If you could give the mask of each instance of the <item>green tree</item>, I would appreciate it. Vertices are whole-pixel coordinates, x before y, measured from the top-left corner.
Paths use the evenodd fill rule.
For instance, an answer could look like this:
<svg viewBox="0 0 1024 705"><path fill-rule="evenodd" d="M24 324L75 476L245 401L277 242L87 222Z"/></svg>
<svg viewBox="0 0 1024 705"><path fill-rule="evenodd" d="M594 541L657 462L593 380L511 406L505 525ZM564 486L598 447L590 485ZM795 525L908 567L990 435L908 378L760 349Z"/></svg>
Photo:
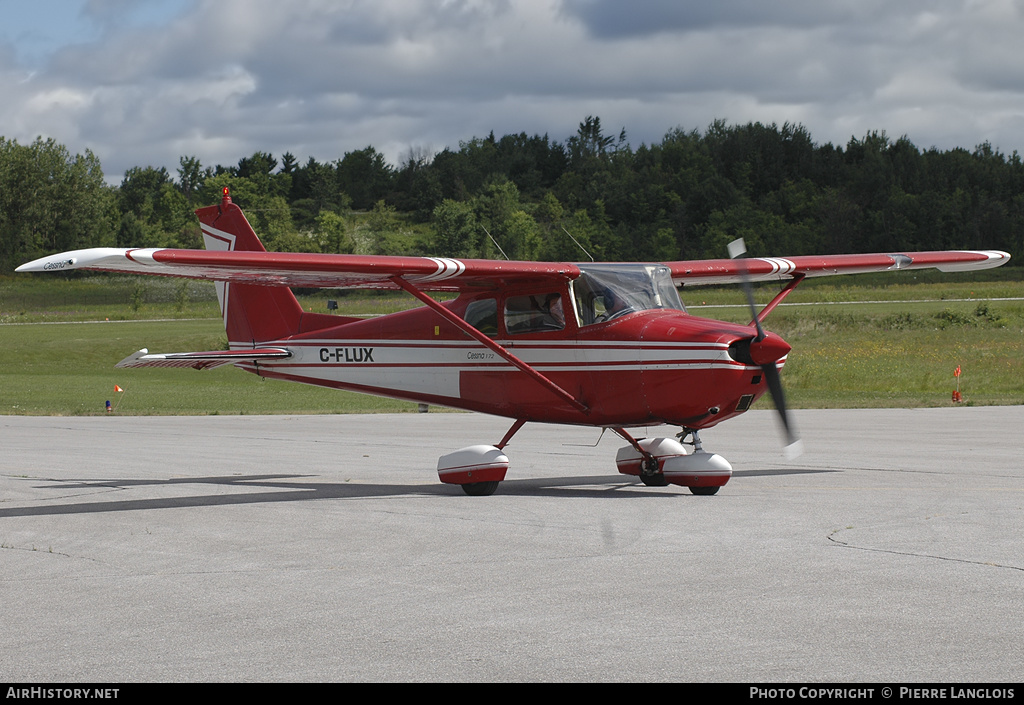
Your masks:
<svg viewBox="0 0 1024 705"><path fill-rule="evenodd" d="M323 210L317 215L315 232L320 251L328 253L347 254L354 252L354 244L348 230L348 226L344 217L330 210Z"/></svg>
<svg viewBox="0 0 1024 705"><path fill-rule="evenodd" d="M144 223L152 223L154 219L155 204L159 201L164 186L172 183L166 168L146 167L132 167L126 171L118 191L119 199L119 207L122 212L131 212Z"/></svg>
<svg viewBox="0 0 1024 705"><path fill-rule="evenodd" d="M589 116L580 124L576 135L570 137L567 144L570 162L573 168L578 168L588 160L604 158L611 153L622 149L626 143L626 134L623 128L617 141L614 137L604 135L599 117Z"/></svg>
<svg viewBox="0 0 1024 705"><path fill-rule="evenodd" d="M381 154L372 147L368 147L362 150L346 153L342 160L338 162L336 170L339 190L350 196L353 209L364 210L372 208L374 204L387 196L393 177L393 170Z"/></svg>
<svg viewBox="0 0 1024 705"><path fill-rule="evenodd" d="M0 137L0 267L7 271L29 259L51 252L92 246L113 245L115 232L111 190L105 185L100 162L91 152L72 156L66 148L53 140L39 138L30 145L20 145L15 141Z"/></svg>
<svg viewBox="0 0 1024 705"><path fill-rule="evenodd" d="M292 172L292 185L290 193L290 204L294 221L300 229L314 228L317 216L325 209L340 213L351 209L351 199L339 189L335 166L322 163L311 157L306 164Z"/></svg>
<svg viewBox="0 0 1024 705"><path fill-rule="evenodd" d="M434 235L434 249L437 256L474 258L480 256L480 243L482 233L472 206L470 204L445 198L433 211Z"/></svg>
<svg viewBox="0 0 1024 705"><path fill-rule="evenodd" d="M474 210L478 220L505 255L512 259L526 260L535 259L540 251L542 243L537 225L532 216L525 212L521 205L518 190L514 183L503 177L497 177L489 182L483 193L474 200ZM500 256L487 238L481 251L491 258Z"/></svg>
<svg viewBox="0 0 1024 705"><path fill-rule="evenodd" d="M191 156L181 156L179 160L178 177L178 188L184 197L189 208L196 208L196 198L205 180L210 174L209 170L204 171L198 158Z"/></svg>

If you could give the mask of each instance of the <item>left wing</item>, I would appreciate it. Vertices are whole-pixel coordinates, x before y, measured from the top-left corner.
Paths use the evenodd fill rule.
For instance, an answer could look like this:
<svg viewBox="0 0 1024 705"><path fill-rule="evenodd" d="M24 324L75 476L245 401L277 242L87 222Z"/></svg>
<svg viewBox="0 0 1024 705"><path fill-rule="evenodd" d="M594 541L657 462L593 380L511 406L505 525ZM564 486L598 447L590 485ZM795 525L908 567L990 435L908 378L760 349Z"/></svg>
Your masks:
<svg viewBox="0 0 1024 705"><path fill-rule="evenodd" d="M18 267L16 272L87 270L170 276L228 282L292 287L398 289L395 278L400 277L418 289L434 291L456 291L493 289L512 283L520 284L577 278L579 270L574 264L439 258L204 250L92 248L43 257Z"/></svg>
<svg viewBox="0 0 1024 705"><path fill-rule="evenodd" d="M671 269L673 281L678 285L740 284L745 277L752 281L777 280L846 274L931 268L946 272L970 271L998 267L1010 260L1010 254L1000 251L968 251L934 251L881 254L810 255L785 258L754 258L697 260L665 263Z"/></svg>

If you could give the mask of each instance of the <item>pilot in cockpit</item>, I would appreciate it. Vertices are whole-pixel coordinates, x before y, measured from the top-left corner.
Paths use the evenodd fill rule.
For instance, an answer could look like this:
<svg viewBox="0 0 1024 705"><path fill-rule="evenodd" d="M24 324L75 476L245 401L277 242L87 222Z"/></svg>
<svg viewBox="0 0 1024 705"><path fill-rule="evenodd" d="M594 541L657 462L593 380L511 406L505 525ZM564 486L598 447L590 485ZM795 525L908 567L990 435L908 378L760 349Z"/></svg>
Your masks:
<svg viewBox="0 0 1024 705"><path fill-rule="evenodd" d="M632 309L622 294L616 292L612 287L606 287L603 291L602 298L605 309L604 313L596 318L594 322L601 322L608 321L632 311Z"/></svg>

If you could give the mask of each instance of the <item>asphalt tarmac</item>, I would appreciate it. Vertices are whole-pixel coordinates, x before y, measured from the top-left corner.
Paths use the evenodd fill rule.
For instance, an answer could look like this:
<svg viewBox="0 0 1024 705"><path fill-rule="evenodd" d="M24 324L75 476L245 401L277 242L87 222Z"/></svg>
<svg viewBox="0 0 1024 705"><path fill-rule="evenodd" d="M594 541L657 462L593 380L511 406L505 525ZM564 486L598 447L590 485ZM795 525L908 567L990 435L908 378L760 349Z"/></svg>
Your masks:
<svg viewBox="0 0 1024 705"><path fill-rule="evenodd" d="M794 417L807 451L794 461L785 460L772 412L757 410L702 434L705 448L727 457L736 473L716 497L697 497L680 487L650 488L614 471L619 439L596 430L527 424L506 449L513 466L495 496L477 498L437 481L436 458L462 446L499 441L509 421L463 413L354 416L0 418L0 682L384 681L633 681L950 683L1019 682L1024 655L1023 407L949 409L797 411Z"/></svg>

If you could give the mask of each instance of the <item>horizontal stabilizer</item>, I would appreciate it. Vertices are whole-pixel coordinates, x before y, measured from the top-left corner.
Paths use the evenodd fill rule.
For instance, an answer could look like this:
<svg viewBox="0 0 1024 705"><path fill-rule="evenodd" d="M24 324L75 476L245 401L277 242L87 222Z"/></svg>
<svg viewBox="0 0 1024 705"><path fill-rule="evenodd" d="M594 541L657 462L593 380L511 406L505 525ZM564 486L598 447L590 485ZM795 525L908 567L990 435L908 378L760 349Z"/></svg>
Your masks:
<svg viewBox="0 0 1024 705"><path fill-rule="evenodd" d="M121 361L114 367L119 368L162 367L204 369L243 362L273 359L283 359L291 357L291 352L282 348L256 348L258 349L218 351L189 352L158 354L149 354L148 349L142 349Z"/></svg>

